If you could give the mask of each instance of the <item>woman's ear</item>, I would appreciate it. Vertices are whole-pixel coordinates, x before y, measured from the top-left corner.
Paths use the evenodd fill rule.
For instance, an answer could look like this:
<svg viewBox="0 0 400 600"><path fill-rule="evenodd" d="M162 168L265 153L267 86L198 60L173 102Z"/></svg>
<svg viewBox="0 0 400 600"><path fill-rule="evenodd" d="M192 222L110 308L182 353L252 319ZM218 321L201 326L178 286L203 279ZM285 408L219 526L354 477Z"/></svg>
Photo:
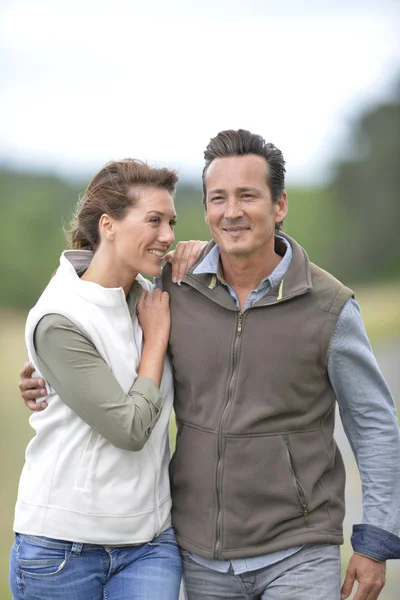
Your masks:
<svg viewBox="0 0 400 600"><path fill-rule="evenodd" d="M104 237L110 241L114 239L114 219L107 214L103 214L100 218L99 223L99 229L100 235Z"/></svg>

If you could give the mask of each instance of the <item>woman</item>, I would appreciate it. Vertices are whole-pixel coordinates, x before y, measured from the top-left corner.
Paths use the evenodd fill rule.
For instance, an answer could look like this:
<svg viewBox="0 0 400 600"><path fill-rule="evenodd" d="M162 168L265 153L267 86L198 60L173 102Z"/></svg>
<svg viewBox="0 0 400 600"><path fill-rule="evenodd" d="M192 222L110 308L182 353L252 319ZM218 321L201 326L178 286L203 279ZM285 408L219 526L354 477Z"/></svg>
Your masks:
<svg viewBox="0 0 400 600"><path fill-rule="evenodd" d="M157 277L167 252L174 239L175 212L173 201L177 174L167 169L153 169L139 161L127 159L109 163L92 179L79 205L71 231L72 250L62 253L59 268L28 317L26 327L26 340L30 361L51 387L47 409L32 416L30 422L37 433L28 446L19 488L14 527L16 534L11 557L10 584L14 600L143 599L178 599L181 572L180 555L170 523L171 503L168 476L169 449L168 426L173 398L172 372L166 356L170 325L168 294L160 290L150 291L151 285L138 272Z"/></svg>

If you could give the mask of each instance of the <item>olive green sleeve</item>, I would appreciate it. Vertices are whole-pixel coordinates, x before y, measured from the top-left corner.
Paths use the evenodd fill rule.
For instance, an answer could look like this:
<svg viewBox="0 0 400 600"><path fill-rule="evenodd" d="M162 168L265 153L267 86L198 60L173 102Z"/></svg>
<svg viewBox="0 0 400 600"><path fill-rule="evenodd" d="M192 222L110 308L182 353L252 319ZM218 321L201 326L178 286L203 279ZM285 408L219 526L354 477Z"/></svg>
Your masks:
<svg viewBox="0 0 400 600"><path fill-rule="evenodd" d="M132 451L138 451L142 449L159 417L162 406L162 398L160 390L152 379L138 376L129 392L125 394L108 366L88 337L84 334L69 320L61 315L52 314L44 316L36 327L34 342L41 374L57 393L65 404L71 408L78 416L116 447Z"/></svg>

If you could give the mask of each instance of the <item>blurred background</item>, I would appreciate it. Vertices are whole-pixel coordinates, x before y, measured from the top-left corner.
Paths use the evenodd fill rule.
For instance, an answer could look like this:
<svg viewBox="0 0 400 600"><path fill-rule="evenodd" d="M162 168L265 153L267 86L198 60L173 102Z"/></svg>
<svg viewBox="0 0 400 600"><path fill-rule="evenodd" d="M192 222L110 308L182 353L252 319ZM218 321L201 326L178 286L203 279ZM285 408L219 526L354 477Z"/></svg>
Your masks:
<svg viewBox="0 0 400 600"><path fill-rule="evenodd" d="M399 2L387 0L285 0L279 3L267 0L148 0L144 3L133 0L77 0L0 0L0 120L0 203L2 219L0 242L1 285L0 290L0 447L1 453L0 600L10 599L7 582L8 556L12 538L13 505L25 447L31 435L27 411L17 389L19 371L26 358L23 333L25 317L55 269L64 244L63 228L90 178L106 161L130 156L179 169L181 178L176 201L178 216L177 239L209 239L201 202L200 178L204 150L210 138L223 129L243 127L260 134L283 150L287 163L287 187L290 212L284 229L306 248L311 259L355 290L375 353L399 407L400 399L400 238L398 234L400 195L400 90ZM345 564L351 551L348 541L352 523L361 521L360 487L356 466L339 426L337 434L348 468ZM388 567L388 584L380 598L388 600L398 598L400 570L393 562Z"/></svg>

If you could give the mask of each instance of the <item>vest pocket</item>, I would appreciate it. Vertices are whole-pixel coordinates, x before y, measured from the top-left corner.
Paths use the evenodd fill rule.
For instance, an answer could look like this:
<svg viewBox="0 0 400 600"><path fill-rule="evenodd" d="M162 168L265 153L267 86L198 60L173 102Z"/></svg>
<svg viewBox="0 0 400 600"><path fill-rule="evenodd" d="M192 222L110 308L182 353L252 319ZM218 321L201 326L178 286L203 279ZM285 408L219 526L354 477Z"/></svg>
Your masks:
<svg viewBox="0 0 400 600"><path fill-rule="evenodd" d="M223 551L234 549L242 552L251 549L253 553L267 554L269 542L273 543L281 537L289 540L289 545L296 546L299 535L303 535L316 525L313 512L316 502L310 503L310 492L313 488L314 471L311 463L311 473L307 472L308 466L299 460L297 447L292 439L292 434L288 434L289 442L294 459L295 472L290 462L287 446L283 437L284 433L260 436L227 436L224 440L224 464L221 487L223 530ZM308 518L307 526L304 522L305 511Z"/></svg>
<svg viewBox="0 0 400 600"><path fill-rule="evenodd" d="M293 458L290 447L289 442L289 438L287 434L282 436L285 443L287 453L287 457L289 465L293 478L293 482L298 500L303 514L304 523L307 525L308 521L308 512L307 499L305 491L296 474Z"/></svg>
<svg viewBox="0 0 400 600"><path fill-rule="evenodd" d="M90 484L92 480L93 466L95 458L95 447L99 434L95 430L91 430L86 440L79 463L75 487L80 490L87 491L90 489Z"/></svg>

